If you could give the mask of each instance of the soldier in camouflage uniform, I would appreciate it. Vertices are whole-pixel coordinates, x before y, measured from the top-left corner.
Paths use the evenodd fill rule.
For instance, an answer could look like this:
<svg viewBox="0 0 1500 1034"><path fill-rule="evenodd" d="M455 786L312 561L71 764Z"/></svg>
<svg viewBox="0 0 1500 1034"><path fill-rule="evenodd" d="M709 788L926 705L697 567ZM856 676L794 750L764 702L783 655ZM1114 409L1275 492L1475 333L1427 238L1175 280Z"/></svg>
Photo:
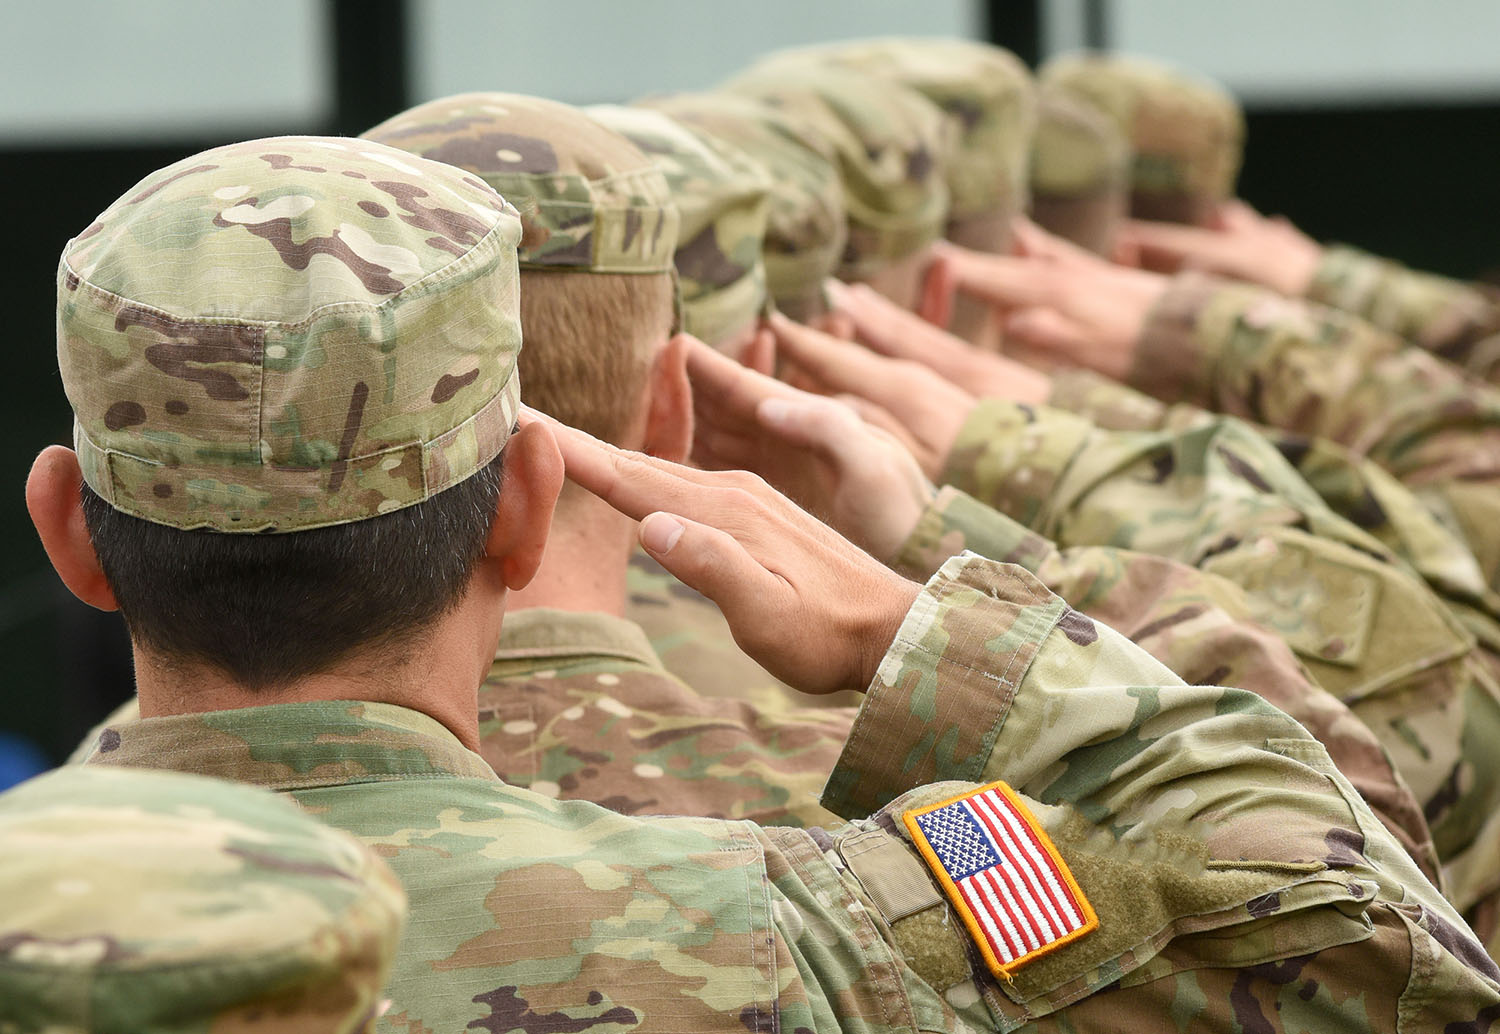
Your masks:
<svg viewBox="0 0 1500 1034"><path fill-rule="evenodd" d="M572 430L478 418L514 400L518 320L512 259L523 221L476 179L370 143L302 138L255 142L205 152L147 178L66 249L59 275L59 353L89 464L54 446L40 456L27 491L44 542L68 585L97 604L113 604L115 589L85 537L79 479L113 512L174 544L224 536L260 553L283 539L368 530L469 484L504 447L505 484L479 567L454 611L391 648L254 690L199 664L162 666L146 637L136 637L143 720L103 731L89 763L193 770L276 787L373 846L405 882L415 920L398 957L384 1028L1026 1030L1225 1028L1383 1030L1490 1029L1500 1008L1500 976L1303 729L1248 693L1182 685L1112 630L1078 615L1017 567L956 557L923 587L897 579L779 497L743 478L710 475L607 449ZM878 816L819 831L779 830L700 819L636 819L506 786L464 744L478 743L473 691L438 651L497 628L506 584L524 582L547 512L552 434L574 479L642 521L642 539L664 565L710 589L766 663L812 690L859 680L868 692L823 802L839 815L883 806ZM1098 924L1008 967L979 964L936 867L913 850L921 809L976 790L936 779L1005 779L1032 844L1045 835ZM549 256L640 247L643 234L600 241L553 223ZM282 635L317 642L332 612L294 629ZM190 414L191 435L169 430Z"/></svg>
<svg viewBox="0 0 1500 1034"><path fill-rule="evenodd" d="M373 1029L404 923L407 898L396 878L370 849L264 791L194 776L76 766L39 777L0 796L0 1031L60 1034L146 1030L166 1034L262 1029L299 1034L363 1034Z"/></svg>
<svg viewBox="0 0 1500 1034"><path fill-rule="evenodd" d="M670 678L638 628L614 616L619 603L559 591L544 608L513 611L481 696L481 752L505 780L557 796L595 801L627 813L671 812L808 824L829 818L815 803L816 790L832 769L855 709L831 714L778 702L768 676L753 708L734 702L701 699L681 681ZM1116 565L1141 569L1129 590L1110 594L1098 583L1097 564L1081 559L1090 589L1126 612L1131 591L1143 601L1131 615L1137 627L1149 627L1192 606L1211 612L1194 636L1160 635L1161 656L1181 672L1216 673L1216 681L1263 687L1297 717L1317 708L1298 699L1314 693L1285 650L1267 649L1258 629L1247 632L1252 660L1204 665L1204 654L1235 640L1235 620L1220 614L1214 590L1194 590L1192 575L1160 563L1161 573L1145 570L1151 562L1122 555ZM756 255L760 221L747 218L741 198L753 196L762 176L704 156L698 140L657 112L610 110L603 113L659 164L671 162L667 178L695 242L710 234L724 253ZM509 126L508 117L480 115L482 107L519 108L513 99L465 97L423 105L373 132L430 154L455 150L453 139L497 134ZM1421 844L1427 833L1369 736L1348 750L1359 775L1370 777L1372 799L1394 801L1395 825L1410 843ZM683 293L720 316L716 324L727 335L754 323L759 305L738 274L717 283L699 277ZM574 129L575 115L534 113L527 126L537 140L525 152L552 155L583 169L603 166ZM523 210L540 203L515 174L540 171L507 164L503 180L492 167L471 157L466 170L489 179ZM580 544L554 573L545 568L537 580L576 584L576 570L603 571L607 563ZM598 218L610 218L610 200L601 185L591 190ZM1153 609L1150 589L1170 584L1173 600L1162 609ZM705 423L729 401L712 395L699 401ZM715 672L703 672L703 686L713 696L726 695ZM533 341L533 363L547 363L546 343ZM677 630L701 642L706 632L694 622ZM1062 584L1078 568L1057 564ZM711 371L715 366L701 358L689 370ZM1311 713L1307 723L1323 728L1330 723ZM718 262L711 269L734 270L734 263Z"/></svg>
<svg viewBox="0 0 1500 1034"><path fill-rule="evenodd" d="M1131 212L1138 218L1204 224L1212 215L1219 202L1232 197L1242 155L1245 130L1243 114L1234 98L1214 83L1188 75L1160 63L1139 58L1086 52L1059 56L1048 61L1038 72L1039 81L1046 87L1087 104L1112 120L1127 140L1133 154L1131 170Z"/></svg>
<svg viewBox="0 0 1500 1034"><path fill-rule="evenodd" d="M1149 436L1109 434L1065 414L998 399L982 399L943 450L947 459L930 471L937 479L964 489L1064 546L1107 543L1164 555L1222 573L1246 589L1257 617L1290 640L1328 689L1352 705L1387 747L1428 810L1444 858L1455 862L1488 836L1480 829L1500 799L1500 783L1478 745L1500 721L1500 691L1477 653L1474 639L1381 542L1329 508L1266 441L1242 423L1220 420L1193 429ZM1161 132L1172 105L1146 90L1147 101L1133 108L1161 146L1161 166L1177 170L1163 193L1178 200L1229 192L1234 176L1223 145L1208 147ZM1237 111L1224 96L1172 86L1164 96L1189 98L1177 106L1239 139ZM760 78L769 83L773 70L798 71L799 61L771 60ZM1364 608L1330 604L1348 592L1366 602ZM865 393L869 386L851 382L838 389ZM1176 80L1154 71L1147 82ZM1415 743L1410 730L1416 725L1426 742Z"/></svg>
<svg viewBox="0 0 1500 1034"><path fill-rule="evenodd" d="M790 115L814 132L835 157L843 192L848 234L837 275L846 280L868 281L903 304L915 304L929 255L928 246L942 235L951 208L946 173L956 141L956 128L942 110L915 91L873 75L831 65L815 57L772 55L724 84L723 90L758 100Z"/></svg>
<svg viewBox="0 0 1500 1034"><path fill-rule="evenodd" d="M769 173L771 183L762 253L768 291L778 310L806 323L826 312L822 283L834 274L843 254L848 233L842 188L834 152L813 127L776 108L727 93L695 93L648 97L636 104L663 111L682 124L710 136L746 154Z"/></svg>
<svg viewBox="0 0 1500 1034"><path fill-rule="evenodd" d="M1052 59L1039 73L1046 92L1064 92L1113 121L1137 150L1133 171L1132 207L1137 218L1191 224L1185 228L1147 222L1133 226L1127 237L1173 267L1189 257L1197 268L1248 280L1348 312L1458 366L1471 376L1495 384L1500 375L1500 297L1480 285L1410 269L1400 263L1348 245L1320 245L1282 219L1268 220L1231 199L1244 145L1244 114L1224 88L1143 59L1080 53Z"/></svg>
<svg viewBox="0 0 1500 1034"><path fill-rule="evenodd" d="M1036 120L1036 105L1030 73L1015 55L1000 48L971 40L883 38L849 41L777 52L761 60L747 75L773 81L782 68L796 75L827 67L857 70L921 94L948 116L951 144L944 169L948 192L948 212L942 236L960 242L1006 240L1011 220L1026 210L1028 150ZM966 339L992 344L996 335L988 307L957 299L948 325ZM870 119L849 119L849 127L866 139L872 154L878 154L880 141L869 134Z"/></svg>
<svg viewBox="0 0 1500 1034"><path fill-rule="evenodd" d="M1038 90L1038 121L1032 145L1029 179L1031 197L1030 216L1041 227L1088 250L1107 257L1115 255L1117 234L1128 212L1131 151L1128 143L1116 124L1091 107L1053 86Z"/></svg>

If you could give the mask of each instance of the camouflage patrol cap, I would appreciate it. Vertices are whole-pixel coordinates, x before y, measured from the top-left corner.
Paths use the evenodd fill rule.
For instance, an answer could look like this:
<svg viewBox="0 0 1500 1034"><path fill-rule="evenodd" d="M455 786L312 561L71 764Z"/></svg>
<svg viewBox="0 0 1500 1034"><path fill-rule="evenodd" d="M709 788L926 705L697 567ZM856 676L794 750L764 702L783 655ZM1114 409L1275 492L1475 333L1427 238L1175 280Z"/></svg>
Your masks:
<svg viewBox="0 0 1500 1034"><path fill-rule="evenodd" d="M630 140L654 161L666 178L680 214L679 238L674 257L681 298L681 329L714 346L724 343L764 314L767 296L763 248L771 183L768 172L744 152L677 121L662 112L638 107L599 105L583 109L587 115Z"/></svg>
<svg viewBox="0 0 1500 1034"><path fill-rule="evenodd" d="M742 150L767 170L772 179L763 251L768 290L778 306L794 308L821 295L823 281L834 274L843 254L847 233L842 187L832 151L817 134L786 114L747 97L711 92L652 97L635 103L664 111L680 122Z"/></svg>
<svg viewBox="0 0 1500 1034"><path fill-rule="evenodd" d="M664 176L651 160L628 141L571 106L546 99L506 93L470 93L420 104L368 130L362 137L458 167L480 177L519 210L524 228L519 255L520 268L575 270L600 273L646 274L671 272L680 219Z"/></svg>
<svg viewBox="0 0 1500 1034"><path fill-rule="evenodd" d="M781 56L801 60L822 60L889 79L919 92L952 117L956 136L952 159L947 166L952 221L997 213L1019 215L1026 207L1028 149L1035 120L1034 88L1030 72L1016 56L1000 47L971 40L928 38L879 38L842 42L782 52Z"/></svg>
<svg viewBox="0 0 1500 1034"><path fill-rule="evenodd" d="M58 271L58 353L64 385L76 415L74 440L85 480L104 500L125 513L175 527L230 532L291 531L365 519L427 499L474 474L499 453L517 416L519 387L515 371L520 341L515 250L521 226L515 211L477 178L363 141L302 137L242 142L202 152L148 176L65 247Z"/></svg>
<svg viewBox="0 0 1500 1034"><path fill-rule="evenodd" d="M0 796L0 1028L66 1034L100 1031L149 1031L155 1034L198 1034L211 1030L267 1029L302 1033L367 1031L381 1009L381 997L407 914L405 891L386 865L358 840L322 824L270 791L193 775L128 769L73 766L40 776Z"/></svg>
<svg viewBox="0 0 1500 1034"><path fill-rule="evenodd" d="M949 195L945 177L953 146L953 129L942 111L915 91L887 80L796 54L773 54L726 84L725 90L753 97L791 114L819 135L835 155L844 192L848 236L839 274L856 280L917 253L942 235L948 215Z"/></svg>
<svg viewBox="0 0 1500 1034"><path fill-rule="evenodd" d="M1030 164L1032 218L1044 228L1099 254L1110 254L1116 230L1128 212L1131 151L1118 127L1098 110L1053 87L1044 87L1038 93L1038 117Z"/></svg>
<svg viewBox="0 0 1500 1034"><path fill-rule="evenodd" d="M1095 107L1116 122L1134 151L1132 178L1135 215L1148 218L1174 218L1196 222L1214 205L1232 195L1242 156L1245 129L1242 110L1232 96L1216 85L1153 61L1093 53L1076 53L1052 59L1039 72L1040 80Z"/></svg>

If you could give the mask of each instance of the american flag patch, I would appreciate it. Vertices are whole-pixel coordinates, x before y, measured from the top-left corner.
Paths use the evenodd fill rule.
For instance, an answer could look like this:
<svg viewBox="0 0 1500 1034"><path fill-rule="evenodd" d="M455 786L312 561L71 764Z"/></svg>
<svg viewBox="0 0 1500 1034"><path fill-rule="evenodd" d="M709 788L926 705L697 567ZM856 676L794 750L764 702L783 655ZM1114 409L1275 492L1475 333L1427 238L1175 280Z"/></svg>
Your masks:
<svg viewBox="0 0 1500 1034"><path fill-rule="evenodd" d="M1096 929L1098 918L1047 834L1009 786L998 781L931 807L904 812L903 818L917 846L965 922L994 974L1006 979L1017 968Z"/></svg>

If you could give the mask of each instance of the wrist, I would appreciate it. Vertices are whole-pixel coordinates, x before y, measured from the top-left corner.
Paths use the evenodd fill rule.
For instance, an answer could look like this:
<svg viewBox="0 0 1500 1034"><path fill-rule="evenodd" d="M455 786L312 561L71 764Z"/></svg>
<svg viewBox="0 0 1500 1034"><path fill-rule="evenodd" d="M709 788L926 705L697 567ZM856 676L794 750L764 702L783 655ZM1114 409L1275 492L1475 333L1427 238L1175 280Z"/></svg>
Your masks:
<svg viewBox="0 0 1500 1034"><path fill-rule="evenodd" d="M865 596L866 606L862 607L852 639L858 646L857 670L851 680L851 686L863 693L873 682L882 662L891 649L896 637L922 590L920 584L887 571L879 586Z"/></svg>

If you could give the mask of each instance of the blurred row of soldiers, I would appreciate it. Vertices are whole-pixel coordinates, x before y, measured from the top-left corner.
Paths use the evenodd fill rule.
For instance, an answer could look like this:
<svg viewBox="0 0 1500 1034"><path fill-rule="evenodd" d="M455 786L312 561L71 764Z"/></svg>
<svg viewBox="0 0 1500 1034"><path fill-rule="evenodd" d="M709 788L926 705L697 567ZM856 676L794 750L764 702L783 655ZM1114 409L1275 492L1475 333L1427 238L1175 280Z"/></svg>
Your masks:
<svg viewBox="0 0 1500 1034"><path fill-rule="evenodd" d="M1041 1030L1490 1031L1500 1015L1500 393L1500 302L1482 289L1308 237L1234 199L1244 118L1222 89L1150 63L1092 54L1059 58L1034 75L1003 49L957 40L867 40L770 54L714 91L582 109L517 94L475 93L417 105L355 139L277 138L209 150L147 177L67 246L59 271L59 360L77 420L73 447L42 453L27 501L58 574L86 603L122 609L135 647L139 696L87 738L70 765L0 798L0 1030ZM916 817L1000 781L1097 922L1068 936L1023 884L1007 916L1038 921L987 940ZM139 768L219 777L288 793L321 823L250 789Z"/></svg>

